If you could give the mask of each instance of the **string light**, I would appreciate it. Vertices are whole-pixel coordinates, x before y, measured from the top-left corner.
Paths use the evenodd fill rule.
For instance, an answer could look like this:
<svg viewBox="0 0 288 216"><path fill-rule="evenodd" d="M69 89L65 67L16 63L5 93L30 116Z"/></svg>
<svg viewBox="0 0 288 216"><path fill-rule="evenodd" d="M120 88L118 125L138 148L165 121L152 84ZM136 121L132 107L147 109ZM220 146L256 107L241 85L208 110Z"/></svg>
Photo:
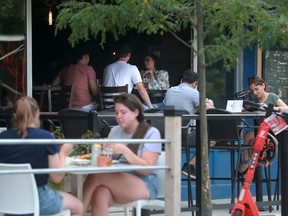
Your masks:
<svg viewBox="0 0 288 216"><path fill-rule="evenodd" d="M55 3L56 0L44 0L44 4L49 7L48 18L48 24L49 26L53 25L53 20L52 7Z"/></svg>
<svg viewBox="0 0 288 216"><path fill-rule="evenodd" d="M48 23L50 26L53 25L53 16L51 8L49 9L48 18Z"/></svg>

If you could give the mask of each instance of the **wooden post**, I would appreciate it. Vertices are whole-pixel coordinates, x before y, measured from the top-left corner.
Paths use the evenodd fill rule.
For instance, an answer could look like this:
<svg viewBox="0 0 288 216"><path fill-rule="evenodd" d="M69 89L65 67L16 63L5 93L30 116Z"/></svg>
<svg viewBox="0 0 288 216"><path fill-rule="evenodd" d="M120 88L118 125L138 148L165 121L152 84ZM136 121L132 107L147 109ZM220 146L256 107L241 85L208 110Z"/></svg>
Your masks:
<svg viewBox="0 0 288 216"><path fill-rule="evenodd" d="M165 216L180 216L181 208L181 166L180 168L181 160L181 117L182 115L180 110L178 111L173 108L175 107L165 107L164 111L165 121L165 139L170 139L172 142L165 145L166 157L166 164L172 167L170 170L166 170L165 175Z"/></svg>

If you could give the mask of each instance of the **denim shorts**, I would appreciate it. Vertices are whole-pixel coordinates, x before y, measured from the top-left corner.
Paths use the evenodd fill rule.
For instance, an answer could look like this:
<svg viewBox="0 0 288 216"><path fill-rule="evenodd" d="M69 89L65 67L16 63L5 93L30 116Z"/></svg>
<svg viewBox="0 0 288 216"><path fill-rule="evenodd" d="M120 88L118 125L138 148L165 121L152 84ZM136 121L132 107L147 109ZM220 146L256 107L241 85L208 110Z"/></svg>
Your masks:
<svg viewBox="0 0 288 216"><path fill-rule="evenodd" d="M156 199L158 192L158 187L157 174L153 173L152 173L148 175L142 175L135 171L131 171L127 173L129 173L134 175L138 177L144 181L146 185L146 187L150 195L150 199Z"/></svg>
<svg viewBox="0 0 288 216"><path fill-rule="evenodd" d="M63 210L64 206L63 199L60 193L60 192L53 190L47 183L46 185L38 187L38 191L40 206L40 215L48 215L58 213Z"/></svg>

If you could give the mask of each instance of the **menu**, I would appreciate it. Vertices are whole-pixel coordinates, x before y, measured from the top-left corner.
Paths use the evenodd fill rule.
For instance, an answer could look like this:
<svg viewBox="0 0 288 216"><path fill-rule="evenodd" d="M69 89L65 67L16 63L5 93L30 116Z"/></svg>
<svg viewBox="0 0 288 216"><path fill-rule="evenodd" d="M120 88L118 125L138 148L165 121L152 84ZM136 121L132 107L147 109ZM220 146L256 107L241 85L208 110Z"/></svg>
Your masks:
<svg viewBox="0 0 288 216"><path fill-rule="evenodd" d="M269 50L264 53L264 59L263 57L264 66L263 64L264 70L264 78L266 82L269 89L269 92L272 92L276 94L287 104L288 104L288 50Z"/></svg>

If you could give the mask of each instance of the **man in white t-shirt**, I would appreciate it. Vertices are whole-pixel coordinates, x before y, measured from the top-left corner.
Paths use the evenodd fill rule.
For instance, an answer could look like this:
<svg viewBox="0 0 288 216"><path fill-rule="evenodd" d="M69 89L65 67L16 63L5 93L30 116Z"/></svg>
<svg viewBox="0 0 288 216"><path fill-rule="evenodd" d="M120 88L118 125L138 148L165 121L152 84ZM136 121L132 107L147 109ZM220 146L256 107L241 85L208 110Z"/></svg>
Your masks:
<svg viewBox="0 0 288 216"><path fill-rule="evenodd" d="M140 73L137 67L128 63L130 59L131 55L131 51L130 47L123 45L119 50L118 52L119 60L109 65L104 69L103 80L103 86L109 87L112 86L123 86L127 84L128 84L128 93L131 93L134 86L135 84L136 86L138 91L143 100L149 108L153 108L149 96L143 83L142 80Z"/></svg>

